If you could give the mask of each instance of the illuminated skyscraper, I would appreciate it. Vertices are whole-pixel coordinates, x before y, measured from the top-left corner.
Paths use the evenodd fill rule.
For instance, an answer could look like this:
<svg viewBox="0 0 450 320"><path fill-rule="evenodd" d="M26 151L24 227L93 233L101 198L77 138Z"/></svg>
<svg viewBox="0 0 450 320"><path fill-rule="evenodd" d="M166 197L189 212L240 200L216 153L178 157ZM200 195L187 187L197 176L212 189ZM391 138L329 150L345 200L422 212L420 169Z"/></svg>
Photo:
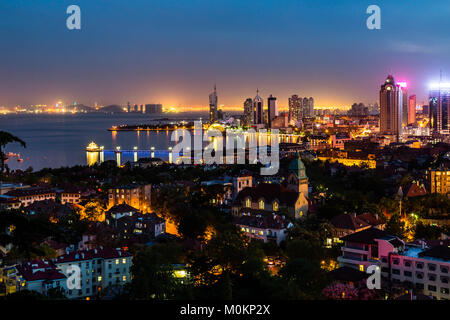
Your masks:
<svg viewBox="0 0 450 320"><path fill-rule="evenodd" d="M408 98L407 83L405 82L397 82L397 85L401 88L402 92L402 127L406 127L408 124Z"/></svg>
<svg viewBox="0 0 450 320"><path fill-rule="evenodd" d="M307 117L314 117L314 100L311 96L308 100L308 113Z"/></svg>
<svg viewBox="0 0 450 320"><path fill-rule="evenodd" d="M382 134L395 136L397 141L399 141L402 134L402 123L403 95L401 86L395 83L393 76L389 75L386 79L384 84L381 86L380 95L380 133Z"/></svg>
<svg viewBox="0 0 450 320"><path fill-rule="evenodd" d="M309 101L307 97L304 97L302 101L302 117L308 117L310 116L309 111Z"/></svg>
<svg viewBox="0 0 450 320"><path fill-rule="evenodd" d="M257 90L257 94L253 101L254 120L253 123L256 124L264 124L264 115L263 104L263 100L259 95L259 90Z"/></svg>
<svg viewBox="0 0 450 320"><path fill-rule="evenodd" d="M244 103L244 107L243 124L247 126L250 126L253 122L253 101L251 98L247 98Z"/></svg>
<svg viewBox="0 0 450 320"><path fill-rule="evenodd" d="M277 116L278 116L278 110L276 97L273 97L271 94L270 97L268 99L268 127L271 128L271 124L273 119Z"/></svg>
<svg viewBox="0 0 450 320"><path fill-rule="evenodd" d="M449 118L450 110L450 83L438 83L440 84L433 85L430 91L429 100L429 106L430 126L431 130L435 133L448 134L450 133L450 116Z"/></svg>
<svg viewBox="0 0 450 320"><path fill-rule="evenodd" d="M410 124L414 124L416 121L416 95L411 95L408 100L408 125Z"/></svg>
<svg viewBox="0 0 450 320"><path fill-rule="evenodd" d="M293 121L295 122L302 119L302 98L298 97L298 95L291 95L293 96L288 99L289 105L289 121Z"/></svg>
<svg viewBox="0 0 450 320"><path fill-rule="evenodd" d="M214 87L214 92L209 95L210 113L210 123L213 123L217 121L218 119L218 100L216 88L216 84Z"/></svg>

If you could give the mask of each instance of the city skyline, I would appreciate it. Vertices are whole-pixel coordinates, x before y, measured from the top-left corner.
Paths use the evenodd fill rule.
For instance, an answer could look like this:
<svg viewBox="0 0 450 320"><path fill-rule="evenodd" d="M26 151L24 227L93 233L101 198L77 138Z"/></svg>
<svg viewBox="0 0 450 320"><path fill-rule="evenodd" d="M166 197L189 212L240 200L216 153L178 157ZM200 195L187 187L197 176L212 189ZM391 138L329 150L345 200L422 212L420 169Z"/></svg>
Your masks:
<svg viewBox="0 0 450 320"><path fill-rule="evenodd" d="M429 83L438 81L440 69L444 71L444 80L450 69L448 36L449 21L445 18L450 11L450 5L444 1L422 2L412 7L408 1L379 1L382 12L382 30L368 30L365 25L367 3L356 4L349 1L341 1L330 6L328 1L317 1L312 9L306 2L287 2L281 6L273 1L261 1L257 4L226 1L178 3L174 1L136 2L131 8L123 1L109 1L107 5L85 1L78 1L82 14L81 30L67 30L65 23L68 1L52 2L41 0L22 7L11 1L3 1L1 6L4 41L1 45L4 67L0 79L0 105L6 106L54 103L58 99L92 105L97 101L100 105L119 104L126 105L127 101L159 103L169 107L187 107L207 110L209 89L216 82L220 97L220 106L225 106L225 110L242 109L243 103L258 87L264 99L271 94L277 97L280 109L287 109L288 99L293 94L313 96L317 107L349 107L355 102L377 102L377 84L388 74L394 74L396 79L408 81L410 93L416 94L418 103L427 100Z"/></svg>

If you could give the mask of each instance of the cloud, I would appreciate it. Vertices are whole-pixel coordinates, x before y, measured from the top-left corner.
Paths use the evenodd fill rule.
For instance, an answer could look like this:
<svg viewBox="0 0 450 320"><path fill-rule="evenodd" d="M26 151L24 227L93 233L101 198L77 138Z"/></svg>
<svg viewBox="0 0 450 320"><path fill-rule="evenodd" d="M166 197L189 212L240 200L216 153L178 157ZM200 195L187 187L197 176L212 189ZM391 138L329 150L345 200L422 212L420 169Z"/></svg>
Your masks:
<svg viewBox="0 0 450 320"><path fill-rule="evenodd" d="M411 42L406 41L402 41L400 42L394 42L392 45L392 49L395 51L405 53L419 53L428 54L437 53L440 51L434 46L427 46L418 44Z"/></svg>

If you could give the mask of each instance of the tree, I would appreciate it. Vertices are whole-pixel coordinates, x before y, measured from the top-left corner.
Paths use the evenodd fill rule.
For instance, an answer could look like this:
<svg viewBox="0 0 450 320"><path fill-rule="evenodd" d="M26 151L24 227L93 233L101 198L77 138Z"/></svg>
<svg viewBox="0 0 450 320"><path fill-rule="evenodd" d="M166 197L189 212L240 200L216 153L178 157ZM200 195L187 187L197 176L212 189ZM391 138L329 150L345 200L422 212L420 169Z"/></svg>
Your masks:
<svg viewBox="0 0 450 320"><path fill-rule="evenodd" d="M403 239L405 236L405 223L401 221L400 215L398 213L394 213L388 221L386 225L386 227L385 231L390 234L398 237Z"/></svg>
<svg viewBox="0 0 450 320"><path fill-rule="evenodd" d="M85 205L84 208L81 213L81 217L82 219L86 219L89 221L98 221L103 222L105 219L105 210L103 205L100 200L92 200Z"/></svg>
<svg viewBox="0 0 450 320"><path fill-rule="evenodd" d="M21 146L25 148L26 147L26 143L24 141L17 137L9 133L4 131L0 131L0 173L3 173L5 169L5 162L7 158L6 157L4 149L7 144L16 142L20 144Z"/></svg>
<svg viewBox="0 0 450 320"><path fill-rule="evenodd" d="M174 271L172 264L180 263L182 260L181 249L177 243L168 243L166 244L159 244L149 247L145 247L140 250L138 250L133 260L132 272L133 276L131 287L135 298L147 300L152 299L169 299L174 298L182 286L174 276Z"/></svg>

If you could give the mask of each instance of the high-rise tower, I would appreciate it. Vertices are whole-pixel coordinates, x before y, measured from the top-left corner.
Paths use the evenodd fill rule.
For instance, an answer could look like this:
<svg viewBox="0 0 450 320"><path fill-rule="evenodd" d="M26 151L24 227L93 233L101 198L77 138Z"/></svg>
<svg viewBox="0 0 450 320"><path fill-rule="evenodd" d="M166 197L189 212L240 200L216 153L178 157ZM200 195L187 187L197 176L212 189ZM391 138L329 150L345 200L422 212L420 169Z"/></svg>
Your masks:
<svg viewBox="0 0 450 320"><path fill-rule="evenodd" d="M302 114L302 98L301 98L297 95L293 95L289 98L288 102L289 106L289 121L293 121L296 122L302 119L303 115Z"/></svg>
<svg viewBox="0 0 450 320"><path fill-rule="evenodd" d="M253 101L251 98L247 98L244 103L244 107L243 124L247 126L250 126L253 122L254 118L253 109Z"/></svg>
<svg viewBox="0 0 450 320"><path fill-rule="evenodd" d="M254 119L254 124L264 124L264 115L263 104L263 100L259 95L259 90L257 90L257 94L253 101Z"/></svg>
<svg viewBox="0 0 450 320"><path fill-rule="evenodd" d="M217 121L218 119L218 98L216 88L216 84L214 87L214 92L209 95L210 113L210 123L213 123Z"/></svg>
<svg viewBox="0 0 450 320"><path fill-rule="evenodd" d="M276 97L273 97L271 94L270 97L268 99L268 127L271 128L272 120L276 117L278 116L278 112L277 101Z"/></svg>
<svg viewBox="0 0 450 320"><path fill-rule="evenodd" d="M450 83L444 83L440 82L439 84L432 85L429 96L429 107L430 127L433 133L450 134Z"/></svg>
<svg viewBox="0 0 450 320"><path fill-rule="evenodd" d="M402 90L400 86L395 83L393 76L389 75L386 79L384 83L381 87L380 94L380 133L382 134L395 136L398 143L402 134L403 96Z"/></svg>

